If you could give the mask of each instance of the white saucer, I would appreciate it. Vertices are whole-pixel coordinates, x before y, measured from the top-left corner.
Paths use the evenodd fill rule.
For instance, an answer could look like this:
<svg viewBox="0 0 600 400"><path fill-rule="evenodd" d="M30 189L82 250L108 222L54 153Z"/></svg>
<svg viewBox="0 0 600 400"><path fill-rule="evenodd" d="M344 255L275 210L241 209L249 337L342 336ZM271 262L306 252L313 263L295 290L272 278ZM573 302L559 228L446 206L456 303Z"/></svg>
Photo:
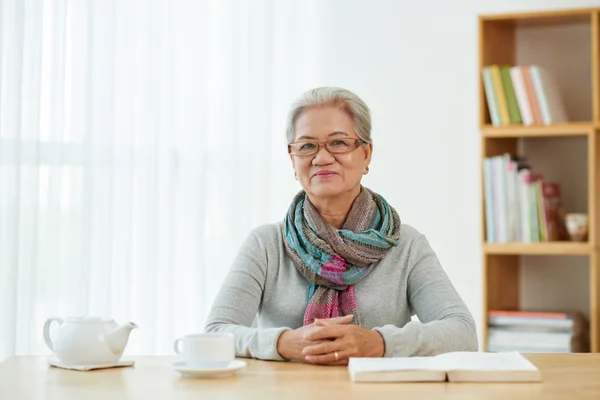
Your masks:
<svg viewBox="0 0 600 400"><path fill-rule="evenodd" d="M246 362L238 360L233 360L228 366L221 368L198 368L187 366L185 362L182 361L173 363L172 366L175 370L181 373L182 377L205 378L219 378L232 376L240 369L246 367Z"/></svg>

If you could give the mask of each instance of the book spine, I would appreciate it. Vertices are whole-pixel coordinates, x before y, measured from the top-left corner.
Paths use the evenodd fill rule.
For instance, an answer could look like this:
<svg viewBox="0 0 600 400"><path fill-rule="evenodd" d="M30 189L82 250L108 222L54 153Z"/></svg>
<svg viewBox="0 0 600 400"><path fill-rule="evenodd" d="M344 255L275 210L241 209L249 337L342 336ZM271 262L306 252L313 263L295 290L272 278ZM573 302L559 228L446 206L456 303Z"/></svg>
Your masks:
<svg viewBox="0 0 600 400"><path fill-rule="evenodd" d="M483 70L483 78L484 90L485 94L491 121L493 126L498 126L502 125L502 121L499 113L497 96L494 89L494 85L491 72L489 67L485 67Z"/></svg>
<svg viewBox="0 0 600 400"><path fill-rule="evenodd" d="M500 114L500 117L503 125L507 125L510 124L510 119L506 99L505 93L503 87L502 80L500 72L500 67L497 65L491 65L490 68L491 73L494 86L494 90L497 96L497 102Z"/></svg>

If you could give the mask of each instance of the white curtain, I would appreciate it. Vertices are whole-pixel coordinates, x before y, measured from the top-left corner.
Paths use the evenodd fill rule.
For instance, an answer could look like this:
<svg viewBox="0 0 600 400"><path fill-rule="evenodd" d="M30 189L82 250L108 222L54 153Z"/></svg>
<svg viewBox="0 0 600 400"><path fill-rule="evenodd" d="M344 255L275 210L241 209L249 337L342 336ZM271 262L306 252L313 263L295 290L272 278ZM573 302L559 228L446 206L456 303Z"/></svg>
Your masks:
<svg viewBox="0 0 600 400"><path fill-rule="evenodd" d="M211 303L242 240L254 226L282 219L293 195L298 189L285 148L285 115L292 98L311 86L315 78L316 6L309 1L91 0L0 0L0 360L13 354L49 354L42 337L42 326L47 317L92 315L136 322L141 328L132 332L128 354L171 354L172 342L180 334L201 331Z"/></svg>

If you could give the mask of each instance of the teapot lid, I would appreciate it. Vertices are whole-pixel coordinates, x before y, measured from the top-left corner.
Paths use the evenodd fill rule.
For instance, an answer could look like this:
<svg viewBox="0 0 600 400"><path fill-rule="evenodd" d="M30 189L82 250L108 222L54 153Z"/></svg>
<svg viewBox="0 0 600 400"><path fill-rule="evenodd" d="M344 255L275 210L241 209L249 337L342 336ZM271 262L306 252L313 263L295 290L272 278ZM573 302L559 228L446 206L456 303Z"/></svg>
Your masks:
<svg viewBox="0 0 600 400"><path fill-rule="evenodd" d="M90 317L70 317L65 319L65 321L73 322L92 323L104 323L111 322L114 320L110 318Z"/></svg>

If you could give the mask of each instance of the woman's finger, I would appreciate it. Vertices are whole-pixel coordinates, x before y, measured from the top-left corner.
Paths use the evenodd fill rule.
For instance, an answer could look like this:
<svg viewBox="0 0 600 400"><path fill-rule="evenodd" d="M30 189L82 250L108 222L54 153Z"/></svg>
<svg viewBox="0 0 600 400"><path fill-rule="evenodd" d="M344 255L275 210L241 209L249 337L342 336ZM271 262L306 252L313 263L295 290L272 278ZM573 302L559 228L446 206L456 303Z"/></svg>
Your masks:
<svg viewBox="0 0 600 400"><path fill-rule="evenodd" d="M305 356L308 355L318 355L330 353L337 350L341 348L339 340L333 341L326 341L316 344L305 347L302 352Z"/></svg>
<svg viewBox="0 0 600 400"><path fill-rule="evenodd" d="M309 355L305 356L306 361L313 364L341 365L347 362L351 354L345 350L341 349L335 351L324 354L316 355Z"/></svg>
<svg viewBox="0 0 600 400"><path fill-rule="evenodd" d="M343 336L348 333L353 326L349 325L342 325L336 324L334 325L320 326L316 326L311 329L306 331L304 336L306 340L315 341L320 340L335 339Z"/></svg>
<svg viewBox="0 0 600 400"><path fill-rule="evenodd" d="M340 317L336 317L325 319L315 319L314 321L314 325L317 326L327 326L339 324L343 324L345 325L351 323L353 319L353 314L351 314L344 316Z"/></svg>

